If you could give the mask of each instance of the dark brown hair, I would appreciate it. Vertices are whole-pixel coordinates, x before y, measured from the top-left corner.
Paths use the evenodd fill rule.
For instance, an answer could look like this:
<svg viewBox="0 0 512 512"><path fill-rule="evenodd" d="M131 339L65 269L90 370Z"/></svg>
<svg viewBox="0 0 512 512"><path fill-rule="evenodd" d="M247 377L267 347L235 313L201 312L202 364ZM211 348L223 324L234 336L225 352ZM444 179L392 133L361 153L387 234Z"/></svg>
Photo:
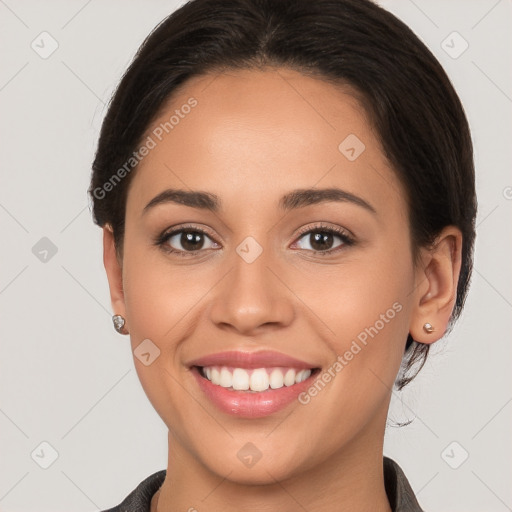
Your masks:
<svg viewBox="0 0 512 512"><path fill-rule="evenodd" d="M431 244L442 229L450 224L458 227L463 234L462 262L455 305L449 328L462 311L472 270L472 257L475 233L476 201L472 143L467 120L461 103L443 68L429 50L407 26L386 10L367 0L194 0L187 3L161 22L144 41L116 90L103 123L94 162L90 190L95 221L99 226L112 225L117 250L122 254L126 199L130 181L136 169L136 160L131 158L152 121L179 86L194 76L231 68L287 67L338 84L348 84L358 92L381 140L384 151L405 189L408 201L411 236L414 249ZM430 345L417 343L408 335L402 369L397 385L401 390L424 365Z"/></svg>

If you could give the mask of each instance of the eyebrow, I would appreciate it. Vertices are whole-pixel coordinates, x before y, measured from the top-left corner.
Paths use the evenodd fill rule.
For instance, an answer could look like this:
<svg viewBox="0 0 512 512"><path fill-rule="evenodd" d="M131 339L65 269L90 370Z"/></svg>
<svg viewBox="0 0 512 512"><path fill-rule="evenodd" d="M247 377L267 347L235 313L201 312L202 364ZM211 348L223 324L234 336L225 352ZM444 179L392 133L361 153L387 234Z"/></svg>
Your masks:
<svg viewBox="0 0 512 512"><path fill-rule="evenodd" d="M346 202L354 204L361 207L376 215L376 209L369 203L360 197L338 188L328 188L320 189L312 188L310 189L298 189L284 195L279 201L278 205L281 210L287 211L325 202ZM166 189L153 198L143 209L143 214L158 205L169 203L180 204L194 208L211 211L215 213L220 211L222 202L218 196L209 192L195 191L190 191L175 189Z"/></svg>

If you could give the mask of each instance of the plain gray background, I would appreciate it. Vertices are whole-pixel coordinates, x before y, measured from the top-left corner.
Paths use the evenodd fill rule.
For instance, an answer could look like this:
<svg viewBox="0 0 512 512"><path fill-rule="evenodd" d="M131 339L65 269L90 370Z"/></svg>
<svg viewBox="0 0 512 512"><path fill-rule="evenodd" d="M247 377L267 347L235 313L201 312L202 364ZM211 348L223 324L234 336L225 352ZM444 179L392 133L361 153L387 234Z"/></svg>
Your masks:
<svg viewBox="0 0 512 512"><path fill-rule="evenodd" d="M167 430L145 396L137 378L127 338L117 335L112 328L109 295L102 263L101 230L93 224L86 193L95 146L108 98L148 31L179 5L176 1L67 0L40 2L33 0L0 0L0 96L1 114L0 255L0 511L92 511L116 505L144 478L167 465ZM426 511L512 511L511 472L512 389L510 385L512 282L511 204L512 79L512 4L509 0L437 1L387 0L381 4L403 19L433 51L449 74L465 106L474 137L479 207L474 276L465 312L451 335L437 343L423 373L403 392L394 394L384 452L400 463ZM412 419L411 425L401 428L392 425ZM57 44L54 54L40 56Z"/></svg>

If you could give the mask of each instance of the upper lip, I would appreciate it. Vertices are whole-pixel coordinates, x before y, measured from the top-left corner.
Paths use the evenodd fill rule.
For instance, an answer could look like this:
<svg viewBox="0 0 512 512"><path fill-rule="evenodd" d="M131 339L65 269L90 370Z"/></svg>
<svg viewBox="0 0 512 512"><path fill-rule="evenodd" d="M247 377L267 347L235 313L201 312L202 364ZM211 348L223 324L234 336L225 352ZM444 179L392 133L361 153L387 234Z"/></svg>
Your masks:
<svg viewBox="0 0 512 512"><path fill-rule="evenodd" d="M305 369L318 368L315 364L309 363L278 352L267 350L252 352L233 350L212 354L198 358L189 362L188 366L199 366L203 367L212 366L225 366L252 369L267 367L287 367L301 369Z"/></svg>

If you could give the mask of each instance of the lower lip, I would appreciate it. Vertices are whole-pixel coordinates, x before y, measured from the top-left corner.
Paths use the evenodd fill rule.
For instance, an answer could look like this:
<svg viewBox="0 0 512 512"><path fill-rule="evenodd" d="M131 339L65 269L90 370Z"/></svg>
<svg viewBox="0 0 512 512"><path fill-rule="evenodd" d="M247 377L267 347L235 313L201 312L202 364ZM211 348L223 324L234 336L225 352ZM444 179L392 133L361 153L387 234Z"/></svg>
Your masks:
<svg viewBox="0 0 512 512"><path fill-rule="evenodd" d="M267 416L283 409L295 400L298 404L298 395L304 391L311 385L312 381L316 376L316 372L302 382L276 389L267 389L269 390L255 393L237 390L231 390L214 384L206 378L201 375L198 367L192 367L191 371L194 375L198 383L200 388L211 401L223 412L232 415L245 418L259 418Z"/></svg>

